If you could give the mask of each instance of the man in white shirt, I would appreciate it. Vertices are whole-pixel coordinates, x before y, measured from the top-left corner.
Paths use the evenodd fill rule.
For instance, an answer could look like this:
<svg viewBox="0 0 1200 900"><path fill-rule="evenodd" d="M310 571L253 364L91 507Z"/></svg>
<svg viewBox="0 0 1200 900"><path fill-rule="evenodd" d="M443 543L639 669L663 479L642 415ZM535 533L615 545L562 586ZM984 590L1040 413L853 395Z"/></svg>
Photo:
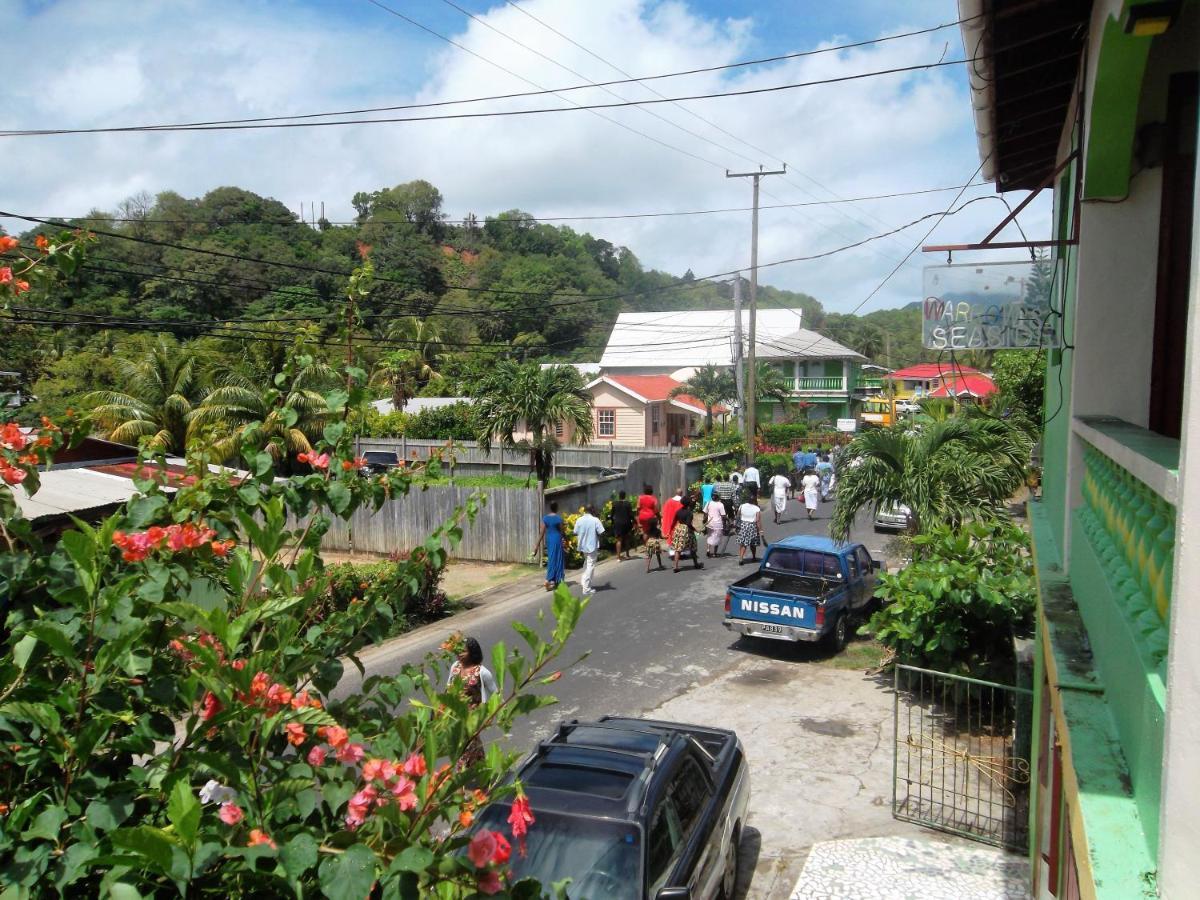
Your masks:
<svg viewBox="0 0 1200 900"><path fill-rule="evenodd" d="M574 528L578 548L584 559L584 565L581 580L581 587L584 595L593 595L595 591L592 586L592 579L598 555L600 535L605 531L603 524L595 514L595 507L589 506L576 522Z"/></svg>
<svg viewBox="0 0 1200 900"><path fill-rule="evenodd" d="M757 502L758 495L761 491L761 477L759 469L755 465L751 464L746 467L743 476L744 480L751 493L752 502Z"/></svg>

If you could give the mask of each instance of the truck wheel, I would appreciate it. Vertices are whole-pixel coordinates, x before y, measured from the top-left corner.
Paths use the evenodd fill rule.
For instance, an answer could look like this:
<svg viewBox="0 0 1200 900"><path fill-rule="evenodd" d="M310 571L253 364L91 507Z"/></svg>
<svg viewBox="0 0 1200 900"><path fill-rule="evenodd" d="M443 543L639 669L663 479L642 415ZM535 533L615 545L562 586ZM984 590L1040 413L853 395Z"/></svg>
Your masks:
<svg viewBox="0 0 1200 900"><path fill-rule="evenodd" d="M849 641L849 614L844 613L839 615L834 624L830 637L830 643L835 652L840 652L845 649Z"/></svg>
<svg viewBox="0 0 1200 900"><path fill-rule="evenodd" d="M727 849L725 862L722 876L720 894L721 900L734 900L739 871L740 829L736 826Z"/></svg>

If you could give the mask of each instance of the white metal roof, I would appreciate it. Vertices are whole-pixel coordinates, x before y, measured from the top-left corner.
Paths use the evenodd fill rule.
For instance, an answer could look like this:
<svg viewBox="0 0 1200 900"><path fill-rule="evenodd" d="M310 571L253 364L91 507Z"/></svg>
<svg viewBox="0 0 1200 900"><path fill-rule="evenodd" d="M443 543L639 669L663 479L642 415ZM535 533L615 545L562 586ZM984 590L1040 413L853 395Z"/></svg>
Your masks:
<svg viewBox="0 0 1200 900"><path fill-rule="evenodd" d="M756 341L756 354L759 358L768 359L867 359L863 355L811 330L799 329L781 338L761 338Z"/></svg>
<svg viewBox="0 0 1200 900"><path fill-rule="evenodd" d="M680 310L648 313L620 313L614 326L600 363L603 369L685 368L712 364L726 367L732 364L733 352L734 314L732 310ZM756 318L756 337L758 341L774 341L796 333L802 322L802 308L789 309L759 309ZM742 310L743 341L748 338L748 311Z"/></svg>
<svg viewBox="0 0 1200 900"><path fill-rule="evenodd" d="M75 514L127 501L139 492L131 479L86 468L66 468L40 472L40 490L30 498L21 487L15 488L13 492L22 515L27 519L66 514ZM164 491L173 492L168 486Z"/></svg>
<svg viewBox="0 0 1200 900"><path fill-rule="evenodd" d="M472 398L462 397L415 397L408 400L404 408L404 413L416 413L429 409L441 408L459 403L473 403ZM380 413L385 415L394 411L394 405L392 399L382 399L371 402L371 406Z"/></svg>

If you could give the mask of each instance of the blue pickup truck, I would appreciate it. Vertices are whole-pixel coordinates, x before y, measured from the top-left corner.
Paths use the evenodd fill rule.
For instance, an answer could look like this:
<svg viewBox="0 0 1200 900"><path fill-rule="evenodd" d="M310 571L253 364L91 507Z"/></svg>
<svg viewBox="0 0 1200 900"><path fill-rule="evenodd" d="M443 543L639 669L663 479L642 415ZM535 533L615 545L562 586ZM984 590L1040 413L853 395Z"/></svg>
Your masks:
<svg viewBox="0 0 1200 900"><path fill-rule="evenodd" d="M852 618L870 604L875 592L877 573L881 566L861 543L838 543L828 538L812 536L792 536L769 546L758 571L730 585L725 596L725 628L744 636L789 641L830 641L839 651L849 641Z"/></svg>

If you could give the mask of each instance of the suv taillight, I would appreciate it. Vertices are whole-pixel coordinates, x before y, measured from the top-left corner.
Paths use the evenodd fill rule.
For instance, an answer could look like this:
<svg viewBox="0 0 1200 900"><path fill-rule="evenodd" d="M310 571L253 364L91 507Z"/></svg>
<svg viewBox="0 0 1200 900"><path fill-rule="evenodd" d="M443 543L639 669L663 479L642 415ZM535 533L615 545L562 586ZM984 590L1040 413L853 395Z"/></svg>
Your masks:
<svg viewBox="0 0 1200 900"><path fill-rule="evenodd" d="M825 608L823 604L817 606L815 612L815 625L818 627L822 627L825 622Z"/></svg>
<svg viewBox="0 0 1200 900"><path fill-rule="evenodd" d="M731 612L731 592L726 592L724 600L724 612L727 614Z"/></svg>

